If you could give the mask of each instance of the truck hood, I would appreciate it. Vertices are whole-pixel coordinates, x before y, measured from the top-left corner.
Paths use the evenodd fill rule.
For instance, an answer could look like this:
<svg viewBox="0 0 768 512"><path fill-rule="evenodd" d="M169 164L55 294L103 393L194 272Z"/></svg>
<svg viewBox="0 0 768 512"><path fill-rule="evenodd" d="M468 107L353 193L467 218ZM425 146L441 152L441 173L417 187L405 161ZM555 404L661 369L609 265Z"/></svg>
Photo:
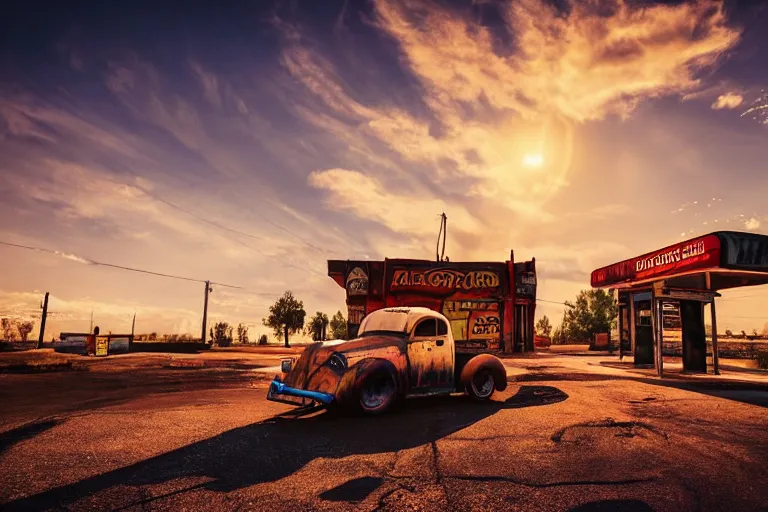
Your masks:
<svg viewBox="0 0 768 512"><path fill-rule="evenodd" d="M288 386L300 389L308 389L307 385L312 381L314 375L325 366L331 355L335 352L346 354L353 352L373 350L390 346L397 346L405 351L407 339L403 336L391 335L373 335L349 340L332 340L314 343L306 347L299 358L293 365L291 370L285 377L285 382Z"/></svg>
<svg viewBox="0 0 768 512"><path fill-rule="evenodd" d="M365 350L378 348L395 345L398 346L405 345L406 341L405 336L399 336L395 334L379 334L361 337L351 340L331 340L318 343L322 348L337 352L345 353L360 350Z"/></svg>

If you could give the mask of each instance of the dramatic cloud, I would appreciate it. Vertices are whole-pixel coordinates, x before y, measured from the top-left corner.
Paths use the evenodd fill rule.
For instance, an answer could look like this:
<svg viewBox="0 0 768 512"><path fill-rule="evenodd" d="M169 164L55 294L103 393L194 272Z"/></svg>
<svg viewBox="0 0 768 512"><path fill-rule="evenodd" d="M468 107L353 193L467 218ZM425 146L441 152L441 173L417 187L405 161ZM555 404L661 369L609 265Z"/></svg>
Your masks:
<svg viewBox="0 0 768 512"><path fill-rule="evenodd" d="M514 37L517 49L509 56L500 56L494 50L494 35L486 28L474 25L467 18L422 1L414 0L405 3L382 1L376 2L379 26L400 43L412 69L430 91L432 104L445 106L446 101L477 101L482 97L499 109L510 108L523 114L533 115L554 109L575 120L599 119L610 113L626 115L644 98L688 91L700 85L695 72L715 63L719 56L738 42L740 33L727 26L721 2L704 1L674 5L658 4L640 7L617 0L608 13L591 2L570 2L567 15L549 2L534 0L510 1L503 10L508 30Z"/></svg>
<svg viewBox="0 0 768 512"><path fill-rule="evenodd" d="M720 95L717 99L712 105L711 108L716 110L725 109L734 109L740 106L743 102L743 98L741 95L734 93L725 93L727 94Z"/></svg>
<svg viewBox="0 0 768 512"><path fill-rule="evenodd" d="M385 190L378 181L359 172L342 169L331 169L323 171L313 172L309 177L309 183L314 186L329 191L328 205L336 209L350 211L361 218L380 222L396 232L420 235L432 234L434 230L434 223L426 223L423 216L424 212L438 212L446 210L446 203L436 198L428 198L423 200L403 194L399 195ZM467 212L461 208L452 210L452 224L460 231L476 231L480 229L480 223Z"/></svg>
<svg viewBox="0 0 768 512"><path fill-rule="evenodd" d="M433 231L415 225L409 219L437 214L443 209L459 222L459 231L472 225L465 219L474 219L486 233L499 233L482 246L492 252L510 243L516 229L554 221L546 204L568 186L576 125L615 114L626 118L642 99L695 92L701 85L697 73L716 64L718 57L738 43L739 33L728 26L720 3L705 2L637 7L618 1L608 13L589 3L573 2L567 11L559 11L547 1L526 0L501 4L505 29L515 42L501 53L497 32L472 20L467 12L419 0L400 2L375 1L375 26L396 41L404 67L422 84L420 100L428 108L426 116L389 104L371 104L358 99L328 58L299 36L296 27L282 25L286 41L282 65L315 96L321 109L297 109L306 121L346 142L345 152L365 157L356 165L346 166L345 185L337 169L311 174L309 184L329 191L327 206L421 238ZM477 247L475 238L460 236L467 251ZM381 143L395 153L389 158L375 149ZM408 215L386 205L409 205ZM517 219L513 229L499 221L511 217Z"/></svg>

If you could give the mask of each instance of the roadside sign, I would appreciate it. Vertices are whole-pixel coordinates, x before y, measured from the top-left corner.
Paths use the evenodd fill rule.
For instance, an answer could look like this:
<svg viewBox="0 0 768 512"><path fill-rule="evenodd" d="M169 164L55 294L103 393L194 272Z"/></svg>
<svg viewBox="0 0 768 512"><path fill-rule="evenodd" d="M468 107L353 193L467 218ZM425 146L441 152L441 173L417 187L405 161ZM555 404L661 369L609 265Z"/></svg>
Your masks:
<svg viewBox="0 0 768 512"><path fill-rule="evenodd" d="M95 356L108 356L108 348L109 338L106 336L96 336L95 349Z"/></svg>

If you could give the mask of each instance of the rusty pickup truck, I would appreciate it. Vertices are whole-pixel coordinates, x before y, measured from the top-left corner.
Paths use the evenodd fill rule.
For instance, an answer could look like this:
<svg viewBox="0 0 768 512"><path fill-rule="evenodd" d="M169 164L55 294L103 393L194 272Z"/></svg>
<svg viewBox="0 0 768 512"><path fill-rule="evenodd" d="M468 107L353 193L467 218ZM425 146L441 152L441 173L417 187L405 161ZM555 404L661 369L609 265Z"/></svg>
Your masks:
<svg viewBox="0 0 768 512"><path fill-rule="evenodd" d="M340 407L355 408L369 414L379 414L388 410L405 397L420 395L447 394L465 392L479 400L488 400L496 390L503 391L507 385L506 373L503 363L491 354L458 354L448 320L440 313L422 307L398 307L373 311L362 320L357 339L318 342L308 346L298 359L284 359L281 365L282 374L274 377L267 394L268 400L303 406L322 405L331 408Z"/></svg>

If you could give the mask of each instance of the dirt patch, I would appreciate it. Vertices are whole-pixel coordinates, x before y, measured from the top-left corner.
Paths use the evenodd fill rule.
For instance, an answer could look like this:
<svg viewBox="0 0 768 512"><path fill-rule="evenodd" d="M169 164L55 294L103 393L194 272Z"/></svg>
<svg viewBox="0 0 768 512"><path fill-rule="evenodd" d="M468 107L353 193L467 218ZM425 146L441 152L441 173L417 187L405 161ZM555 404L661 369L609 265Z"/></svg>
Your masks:
<svg viewBox="0 0 768 512"><path fill-rule="evenodd" d="M643 439L658 438L668 441L668 437L666 433L651 425L643 422L635 421L616 421L611 418L593 422L580 423L563 428L554 434L551 438L554 443L568 442L579 443L586 439L598 436L604 436L620 438L639 438Z"/></svg>
<svg viewBox="0 0 768 512"><path fill-rule="evenodd" d="M517 375L507 380L510 381L524 382L543 381L598 381L615 380L620 377L610 375L606 375L586 373L543 373L530 373L521 375Z"/></svg>
<svg viewBox="0 0 768 512"><path fill-rule="evenodd" d="M60 372L69 371L82 371L88 369L83 365L79 364L75 364L71 361L63 362L41 362L21 363L5 365L0 366L0 373L18 373L22 374Z"/></svg>
<svg viewBox="0 0 768 512"><path fill-rule="evenodd" d="M642 404L654 401L658 400L657 399L656 397L647 397L640 400L629 400L628 403L633 404Z"/></svg>

